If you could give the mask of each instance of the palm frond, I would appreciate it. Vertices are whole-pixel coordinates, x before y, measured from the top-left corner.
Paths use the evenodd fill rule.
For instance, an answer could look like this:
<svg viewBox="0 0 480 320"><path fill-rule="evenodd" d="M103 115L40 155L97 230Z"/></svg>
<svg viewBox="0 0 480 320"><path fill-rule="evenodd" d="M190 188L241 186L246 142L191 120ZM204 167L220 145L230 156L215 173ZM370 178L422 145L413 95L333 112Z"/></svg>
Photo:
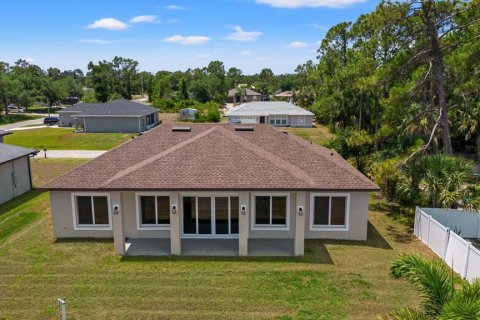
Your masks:
<svg viewBox="0 0 480 320"><path fill-rule="evenodd" d="M380 318L380 319L385 320L427 320L431 319L426 315L421 312L411 308L407 308L403 309L390 312L389 314Z"/></svg>
<svg viewBox="0 0 480 320"><path fill-rule="evenodd" d="M475 320L480 319L480 280L477 280L475 283L471 284L465 281L459 290L457 290L453 298L447 303L445 305L439 318L441 320Z"/></svg>
<svg viewBox="0 0 480 320"><path fill-rule="evenodd" d="M406 279L419 288L424 299L422 304L427 316L435 317L439 315L445 303L449 301L453 293L453 289L451 273L442 260L438 259L428 260L417 255L408 254L404 254L394 260L391 269L391 273L394 278L402 278Z"/></svg>

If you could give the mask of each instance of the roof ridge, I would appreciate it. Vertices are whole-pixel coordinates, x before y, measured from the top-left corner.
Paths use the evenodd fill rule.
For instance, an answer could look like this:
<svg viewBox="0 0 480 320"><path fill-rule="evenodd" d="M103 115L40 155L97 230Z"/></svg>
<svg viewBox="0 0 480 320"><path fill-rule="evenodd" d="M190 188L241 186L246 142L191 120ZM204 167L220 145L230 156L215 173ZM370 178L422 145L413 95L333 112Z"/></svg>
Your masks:
<svg viewBox="0 0 480 320"><path fill-rule="evenodd" d="M208 135L214 131L219 127L217 126L212 126L212 127L186 140L167 149L144 160L132 166L120 171L101 185L100 188L102 188L106 186L112 182L129 174L143 167L152 163L157 160L166 156L177 150L182 148L194 142L203 137Z"/></svg>
<svg viewBox="0 0 480 320"><path fill-rule="evenodd" d="M315 183L305 171L299 167L286 160L283 159L259 146L258 144L255 144L243 138L238 135L233 133L231 130L227 130L224 126L218 126L226 133L226 137L231 140L235 140L248 150L259 156L264 159L270 162L279 169L284 170L288 172L306 183L311 186L315 186Z"/></svg>

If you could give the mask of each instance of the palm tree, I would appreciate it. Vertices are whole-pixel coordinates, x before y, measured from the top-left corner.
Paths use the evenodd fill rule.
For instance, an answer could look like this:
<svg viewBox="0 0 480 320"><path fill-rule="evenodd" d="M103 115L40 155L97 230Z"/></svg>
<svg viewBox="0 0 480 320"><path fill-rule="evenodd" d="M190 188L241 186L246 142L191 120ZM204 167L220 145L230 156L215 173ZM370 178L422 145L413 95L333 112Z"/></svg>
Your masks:
<svg viewBox="0 0 480 320"><path fill-rule="evenodd" d="M472 137L476 137L477 161L480 164L480 104L478 101L476 104L470 105L465 105L459 112L458 120L460 125L458 126L459 131L465 134L465 141L469 141Z"/></svg>
<svg viewBox="0 0 480 320"><path fill-rule="evenodd" d="M480 279L472 284L453 276L452 272L441 259L429 260L418 255L404 254L392 262L391 274L395 279L403 278L409 281L419 289L423 298L422 306L422 310L418 310L411 308L407 308L397 311L393 311L383 318L385 320L421 320L425 319L454 320L469 320L480 319Z"/></svg>

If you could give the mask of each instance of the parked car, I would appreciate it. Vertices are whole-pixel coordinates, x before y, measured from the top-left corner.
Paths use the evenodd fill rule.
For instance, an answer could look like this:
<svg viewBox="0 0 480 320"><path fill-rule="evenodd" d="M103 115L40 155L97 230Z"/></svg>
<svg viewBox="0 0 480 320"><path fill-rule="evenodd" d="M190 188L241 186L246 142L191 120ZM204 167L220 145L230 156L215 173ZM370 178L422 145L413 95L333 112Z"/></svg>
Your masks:
<svg viewBox="0 0 480 320"><path fill-rule="evenodd" d="M21 107L14 105L10 105L7 107L9 112L12 113L23 113L24 111L25 110Z"/></svg>
<svg viewBox="0 0 480 320"><path fill-rule="evenodd" d="M43 122L44 122L45 125L54 125L59 123L59 117L45 117Z"/></svg>

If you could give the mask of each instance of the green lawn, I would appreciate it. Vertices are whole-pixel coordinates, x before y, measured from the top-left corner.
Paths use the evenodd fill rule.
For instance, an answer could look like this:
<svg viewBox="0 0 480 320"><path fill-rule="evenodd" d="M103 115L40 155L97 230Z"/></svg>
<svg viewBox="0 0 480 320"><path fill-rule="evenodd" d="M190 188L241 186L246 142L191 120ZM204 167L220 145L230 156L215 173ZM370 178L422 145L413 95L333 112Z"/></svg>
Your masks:
<svg viewBox="0 0 480 320"><path fill-rule="evenodd" d="M407 282L393 279L388 275L389 262L401 252L418 252L428 254L425 246L413 238L408 227L390 218L380 199L374 199L372 207L380 211L371 211L368 242L340 241L308 241L304 258L267 258L120 257L113 254L113 243L109 240L55 241L52 235L47 193L31 192L0 207L0 319L52 319L56 317L56 298L67 296L69 319L288 319L372 319L394 308L419 305L419 295ZM50 159L32 164L33 175L38 177L38 170L49 171L41 178L47 180L59 174L61 161L56 159L50 163L56 170L48 170ZM68 171L74 164L70 161L65 167Z"/></svg>
<svg viewBox="0 0 480 320"><path fill-rule="evenodd" d="M329 132L328 128L318 124L313 128L282 128L280 129L296 135L314 143L318 144L323 145L335 136Z"/></svg>
<svg viewBox="0 0 480 320"><path fill-rule="evenodd" d="M41 128L35 129L17 131L13 134L9 135L4 138L5 143L26 147L41 149L56 150L108 150L118 145L131 139L136 134L114 133L74 133L72 128Z"/></svg>

